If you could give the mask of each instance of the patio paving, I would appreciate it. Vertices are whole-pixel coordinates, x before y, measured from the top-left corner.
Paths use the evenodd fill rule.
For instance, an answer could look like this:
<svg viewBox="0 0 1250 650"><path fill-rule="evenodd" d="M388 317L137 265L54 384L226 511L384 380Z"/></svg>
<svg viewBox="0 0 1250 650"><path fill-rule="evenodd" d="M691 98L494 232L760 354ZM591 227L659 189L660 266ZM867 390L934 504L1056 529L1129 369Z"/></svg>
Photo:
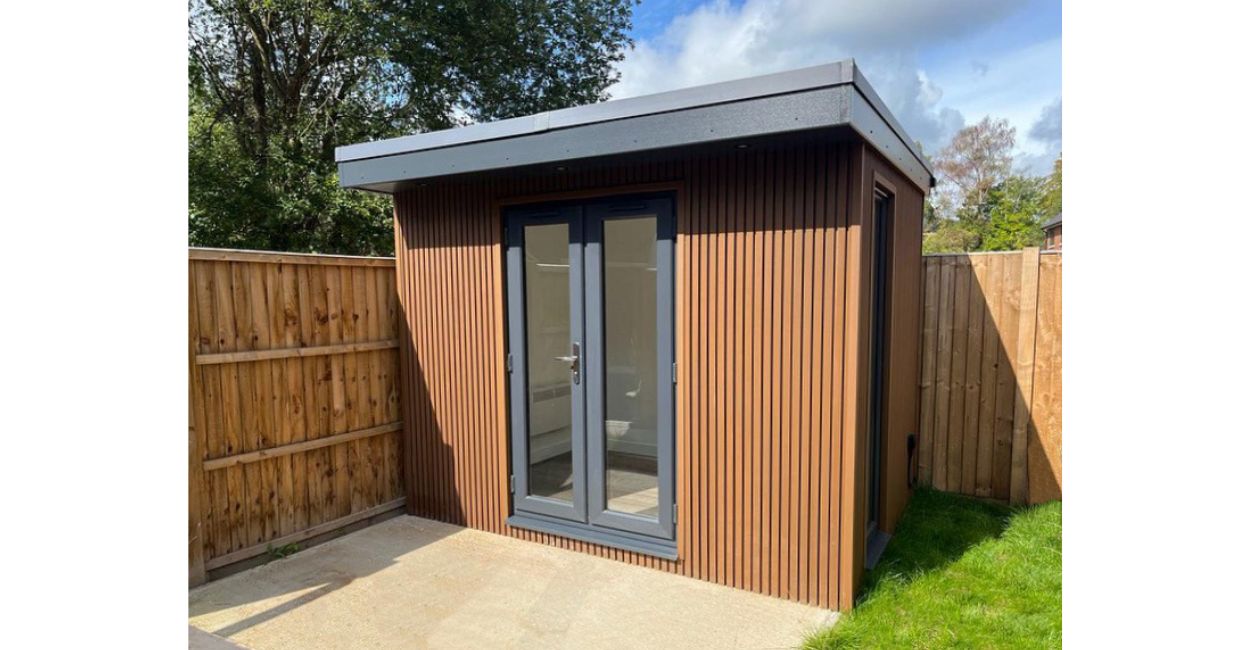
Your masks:
<svg viewBox="0 0 1250 650"><path fill-rule="evenodd" d="M835 615L829 611L641 567L406 515L397 517L285 558L196 588L189 595L190 624L250 648L690 648L782 648L798 646L806 632L830 623Z"/></svg>

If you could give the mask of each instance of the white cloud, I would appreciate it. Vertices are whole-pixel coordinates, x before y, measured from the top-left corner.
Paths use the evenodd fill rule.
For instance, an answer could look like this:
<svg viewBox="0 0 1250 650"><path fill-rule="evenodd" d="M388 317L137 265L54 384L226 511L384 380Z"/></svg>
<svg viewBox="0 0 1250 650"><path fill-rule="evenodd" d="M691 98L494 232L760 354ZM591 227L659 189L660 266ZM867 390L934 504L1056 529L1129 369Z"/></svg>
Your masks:
<svg viewBox="0 0 1250 650"><path fill-rule="evenodd" d="M1025 136L1026 142L1024 150L1016 156L1015 166L1022 172L1041 175L1052 172L1054 160L1061 154L1062 142L1062 98L1056 98L1053 102L1043 107Z"/></svg>
<svg viewBox="0 0 1250 650"><path fill-rule="evenodd" d="M1048 87L1043 100L1012 95L1009 76L1019 83L1032 83L1019 77L1020 65L1036 65L1038 57L1056 53L1042 48L1015 62L993 58L961 61L959 72L949 69L925 71L919 63L918 54L925 47L948 44L989 28L1023 4L1018 0L949 0L945 2L902 0L747 0L737 7L724 0L712 0L673 20L661 35L638 43L620 65L621 81L609 91L615 97L628 97L819 64L854 56L881 97L912 137L920 141L929 154L942 147L959 128L987 114L1008 118L1018 128L1034 119L1041 103L1054 97L1058 90ZM982 112L984 107L996 105L1008 110ZM979 89L986 94L966 103Z"/></svg>
<svg viewBox="0 0 1250 650"><path fill-rule="evenodd" d="M1033 140L1040 142L1047 146L1057 146L1062 140L1062 103L1061 98L1057 98L1042 109L1041 115L1029 130L1028 137Z"/></svg>

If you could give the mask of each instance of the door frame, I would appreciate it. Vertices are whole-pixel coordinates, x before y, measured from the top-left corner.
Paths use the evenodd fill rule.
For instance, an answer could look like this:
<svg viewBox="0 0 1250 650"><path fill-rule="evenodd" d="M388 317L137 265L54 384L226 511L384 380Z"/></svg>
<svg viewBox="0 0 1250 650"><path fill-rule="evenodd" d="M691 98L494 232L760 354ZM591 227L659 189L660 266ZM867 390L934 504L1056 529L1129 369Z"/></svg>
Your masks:
<svg viewBox="0 0 1250 650"><path fill-rule="evenodd" d="M868 350L868 407L866 425L866 483L864 531L866 544L865 565L870 569L879 557L889 536L881 529L884 507L886 458L888 437L888 382L890 347L889 343L892 285L893 238L897 193L892 186L874 179L868 217L871 236L871 258L868 307L870 314Z"/></svg>
<svg viewBox="0 0 1250 650"><path fill-rule="evenodd" d="M677 559L678 518L676 508L678 473L676 426L679 417L676 390L677 333L681 316L676 309L677 257L677 212L684 203L684 184L680 181L612 186L583 190L503 197L491 202L504 227L504 262L501 283L505 296L504 324L508 363L506 378L508 401L508 467L514 481L509 492L512 504L506 523L510 526L548 533L671 560ZM525 458L518 458L517 449L526 449L527 405L524 382L512 382L511 372L526 372L523 356L514 353L525 344L523 294L518 296L510 276L514 264L522 262L518 228L508 228L509 215L517 212L585 208L593 204L662 199L667 203L666 220L657 214L660 239L657 262L663 257L670 268L667 296L657 294L657 320L666 317L671 327L659 330L660 338L657 343L670 361L657 367L658 375L672 373L667 390L660 392L660 401L668 401L668 417L663 424L666 434L657 429L657 445L665 445L667 453L657 454L657 475L661 488L659 525L651 521L652 528L593 524L588 514L579 521L516 506L533 503L517 496L527 494ZM583 388L595 373L589 372L586 363L591 357L590 350L583 345ZM518 314L522 316L520 329L514 326ZM584 476L582 482L588 492L590 482ZM581 276L586 276L584 258ZM604 379L598 376L595 381L601 385ZM589 471L589 461L582 464Z"/></svg>
<svg viewBox="0 0 1250 650"><path fill-rule="evenodd" d="M666 539L674 538L673 511L675 496L674 466L675 446L675 277L674 254L676 232L672 197L640 197L627 195L596 200L585 204L585 267L587 275L585 304L587 319L585 326L586 357L594 361L597 372L586 373L586 433L588 509L590 524ZM657 418L656 442L657 450L658 511L655 519L607 510L606 503L605 369L598 365L606 356L602 251L604 222L613 219L624 218L653 213L657 221L656 257L657 285L656 300L657 364L656 369L657 413L670 416ZM600 315L597 319L589 318L591 313Z"/></svg>
<svg viewBox="0 0 1250 650"><path fill-rule="evenodd" d="M570 339L580 345L584 343L583 299L584 291L583 232L583 211L579 205L563 206L536 206L532 209L509 210L505 214L508 241L506 250L507 276L510 282L517 281L522 289L509 291L507 300L509 349L524 351L519 354L509 354L509 363L518 380L509 378L509 391L513 405L511 412L510 449L528 449L528 358L525 295L525 266L521 254L524 249L524 226L568 223ZM529 495L529 454L513 454L511 468L514 508L537 514L584 521L586 517L585 464L576 460L585 457L585 381L573 382L571 390L571 444L574 498L572 504L545 497ZM585 377L584 364L580 375Z"/></svg>

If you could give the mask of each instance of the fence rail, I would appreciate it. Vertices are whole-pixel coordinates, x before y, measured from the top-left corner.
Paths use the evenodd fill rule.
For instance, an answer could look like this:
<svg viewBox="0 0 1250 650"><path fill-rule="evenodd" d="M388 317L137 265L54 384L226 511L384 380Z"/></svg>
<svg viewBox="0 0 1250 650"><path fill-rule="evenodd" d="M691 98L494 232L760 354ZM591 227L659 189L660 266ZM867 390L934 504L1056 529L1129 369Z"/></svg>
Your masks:
<svg viewBox="0 0 1250 650"><path fill-rule="evenodd" d="M1061 415L1062 255L1040 253L1036 248L1015 252L925 256L923 264L923 320L920 388L921 424L917 464L921 482L942 490L1021 503L1038 503L1061 498Z"/></svg>
<svg viewBox="0 0 1250 650"><path fill-rule="evenodd" d="M201 583L209 572L264 553L269 549L309 539L402 508L398 354L399 319L393 259L202 249L189 250L190 483L189 488L190 582Z"/></svg>

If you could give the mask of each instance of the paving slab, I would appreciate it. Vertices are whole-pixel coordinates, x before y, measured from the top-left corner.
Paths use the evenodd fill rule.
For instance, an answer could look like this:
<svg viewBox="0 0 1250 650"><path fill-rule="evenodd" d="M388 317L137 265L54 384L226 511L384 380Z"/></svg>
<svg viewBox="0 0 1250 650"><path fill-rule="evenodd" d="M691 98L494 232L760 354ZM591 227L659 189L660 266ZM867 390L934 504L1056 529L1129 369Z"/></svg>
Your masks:
<svg viewBox="0 0 1250 650"><path fill-rule="evenodd" d="M397 517L287 557L198 587L189 593L190 624L255 650L325 648L784 648L797 647L807 632L831 624L837 615L826 610L589 555L410 516Z"/></svg>

